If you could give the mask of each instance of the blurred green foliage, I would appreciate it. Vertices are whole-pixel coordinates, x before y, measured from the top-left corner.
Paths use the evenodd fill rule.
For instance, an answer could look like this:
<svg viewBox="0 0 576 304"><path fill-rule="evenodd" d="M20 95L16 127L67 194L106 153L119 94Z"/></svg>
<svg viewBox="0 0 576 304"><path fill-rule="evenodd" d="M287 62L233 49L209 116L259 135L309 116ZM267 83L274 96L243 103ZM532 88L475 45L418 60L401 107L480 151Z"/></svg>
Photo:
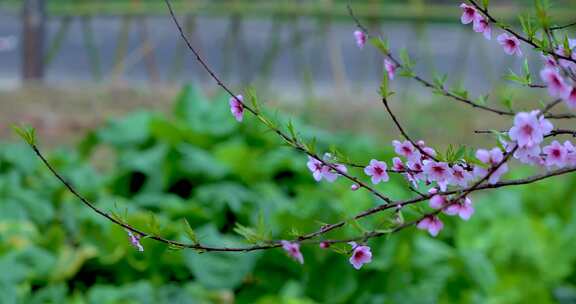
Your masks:
<svg viewBox="0 0 576 304"><path fill-rule="evenodd" d="M251 253L199 253L189 250L173 250L151 240L142 240L146 252L140 253L130 246L125 232L86 208L61 185L40 163L26 145L5 143L0 148L0 303L440 303L576 303L576 197L574 193L576 177L566 176L532 185L475 194L476 213L468 223L446 217L446 227L437 239L411 228L388 237L370 241L375 260L359 271L353 269L344 255L310 245L302 247L306 262L302 267L278 249ZM114 120L89 134L75 149L58 149L49 154L50 161L88 198L104 209L128 214L127 220L136 227L147 230L151 214L157 216L163 236L186 241L183 218L194 228L201 243L209 245L247 245L234 231L235 224L263 228L275 238L291 239L292 234L317 230L322 223L338 221L379 203L363 191L350 192L348 182L341 179L333 184L315 183L305 168L306 157L285 146L250 117L240 125L230 116L226 96L217 96L209 100L192 87L186 87L176 101L172 115L140 111ZM367 161L369 157L389 159L391 152L388 143L375 143L364 137L341 134L332 136L296 120L295 126L305 138L318 137L320 149L330 143L341 147L355 159ZM396 177L379 189L395 198L409 198L402 180ZM359 223L370 230L383 224L391 214L380 214ZM329 236L359 235L354 224ZM103 169L97 170L89 164L104 153ZM527 173L516 171L511 177Z"/></svg>

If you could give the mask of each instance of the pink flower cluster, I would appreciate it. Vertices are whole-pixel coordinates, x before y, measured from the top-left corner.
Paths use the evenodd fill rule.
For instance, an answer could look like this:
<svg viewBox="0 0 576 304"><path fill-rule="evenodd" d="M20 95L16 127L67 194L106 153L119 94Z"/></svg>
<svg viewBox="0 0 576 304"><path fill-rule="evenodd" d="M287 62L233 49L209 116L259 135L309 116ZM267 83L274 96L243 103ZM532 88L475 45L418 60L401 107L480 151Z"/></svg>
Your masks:
<svg viewBox="0 0 576 304"><path fill-rule="evenodd" d="M489 22L486 17L481 14L474 6L462 3L459 7L462 9L461 22L462 24L466 24L473 23L473 29L475 32L482 33L486 39L490 40L492 32L491 26ZM509 55L513 55L522 56L522 52L520 48L520 42L516 36L507 33L503 33L497 36L498 43L503 47L505 53Z"/></svg>
<svg viewBox="0 0 576 304"><path fill-rule="evenodd" d="M491 40L491 27L489 21L481 14L477 10L474 6L469 5L462 3L460 6L463 12L461 18L461 23L466 24L473 23L473 30L478 33L482 33L486 39Z"/></svg>
<svg viewBox="0 0 576 304"><path fill-rule="evenodd" d="M523 163L551 168L562 168L570 166L576 166L576 149L570 141L566 141L562 144L554 139L548 146L540 147L546 135L550 134L554 126L537 111L531 112L522 112L517 114L514 121L514 126L509 130L508 134L513 143L507 145L509 150L517 146L514 157Z"/></svg>
<svg viewBox="0 0 576 304"><path fill-rule="evenodd" d="M313 157L308 156L307 168L312 172L314 179L318 182L324 179L330 182L334 182L340 174L337 171L347 173L347 167L341 164L332 163L332 156L328 153L326 153L323 158L323 162ZM325 164L329 164L333 167L331 167ZM334 170L335 167L338 171Z"/></svg>
<svg viewBox="0 0 576 304"><path fill-rule="evenodd" d="M550 96L563 99L568 107L572 109L576 109L576 83L570 83L571 79L570 77L563 78L563 72L574 74L576 73L576 63L563 59L556 60L552 55L543 56L544 60L544 67L540 72L540 76L547 86ZM562 47L555 50L556 54L566 56L571 53L571 58L576 59L576 39L569 39L568 47L571 49L567 50Z"/></svg>
<svg viewBox="0 0 576 304"><path fill-rule="evenodd" d="M349 242L348 244L352 246L352 250L351 255L349 259L350 264L356 269L359 270L363 265L372 262L372 255L370 247L366 245L360 245L355 242ZM290 242L282 239L281 243L282 247L287 254L296 261L303 265L304 259L303 255L300 250L300 244L296 242ZM318 246L322 249L326 249L330 247L330 244L327 242L320 242Z"/></svg>
<svg viewBox="0 0 576 304"><path fill-rule="evenodd" d="M406 172L402 174L417 187L419 181L423 181L427 184L435 182L439 186L442 191L446 190L448 185L456 185L464 187L475 177L471 173L470 166L463 164L450 164L432 159L436 154L435 150L426 146L422 140L417 143L418 149L409 141L402 142L395 140L393 144L396 153L400 156L393 159L393 169L398 172ZM401 157L406 158L406 163L403 163Z"/></svg>
<svg viewBox="0 0 576 304"><path fill-rule="evenodd" d="M472 206L471 198L467 197L458 201L452 201L450 197L438 194L434 194L429 201L429 206L434 209L441 210L444 214L452 216L458 215L462 219L466 221L471 217L475 210ZM423 230L427 230L430 235L435 237L444 227L443 223L436 214L424 218L417 223L417 228Z"/></svg>

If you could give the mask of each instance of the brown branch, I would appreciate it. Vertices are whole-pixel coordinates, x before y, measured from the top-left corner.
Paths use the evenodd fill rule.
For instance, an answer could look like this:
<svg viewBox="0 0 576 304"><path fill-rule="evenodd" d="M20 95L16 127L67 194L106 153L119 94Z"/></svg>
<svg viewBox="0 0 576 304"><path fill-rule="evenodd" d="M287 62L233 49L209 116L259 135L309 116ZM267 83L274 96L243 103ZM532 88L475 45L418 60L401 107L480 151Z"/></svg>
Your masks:
<svg viewBox="0 0 576 304"><path fill-rule="evenodd" d="M477 103L470 99L459 96L451 92L444 87L435 85L434 83L414 73L411 78L428 88L434 89L442 95L475 108L503 116L512 116L516 115L516 112L503 110ZM371 34L369 30L363 25L354 13L349 2L347 5L348 12L350 16L354 21L357 27L369 37L374 37L375 35ZM571 119L576 118L576 115L570 114L550 114L545 116L545 118L552 119ZM387 51L383 54L394 63L399 68L404 68L404 65L397 59L394 56L390 51ZM538 88L545 88L545 85L534 84L530 84L529 87Z"/></svg>
<svg viewBox="0 0 576 304"><path fill-rule="evenodd" d="M85 205L111 222L143 238L147 238L181 248L190 248L205 251L244 252L281 247L280 241L269 241L268 244L243 247L218 247L204 246L198 243L187 244L165 238L145 232L125 223L97 207L83 196L67 181L57 172L40 151L36 145L30 145L35 153L54 176L77 198ZM400 208L406 205L416 203L430 198L432 196L419 193L420 197L410 200L394 203L388 198L356 178L338 169L335 165L325 161L307 149L296 140L291 138L275 127L268 126L284 140L296 149L316 159L333 170L371 192L386 202L386 203L358 214L352 219L358 219L392 208ZM522 180L503 182L492 185L482 185L500 166L508 160L514 150L505 155L507 156L482 179L475 183L472 187L441 193L445 195L456 193L461 193L455 201L475 191L482 189L495 188L512 185L526 184L550 177L576 171L576 168L568 168L554 171ZM258 111L244 104L214 73L188 40L175 16L169 1L165 0L171 16L188 48L194 53L196 59L217 83L222 88L233 98L239 102L253 115L261 117ZM295 241L300 242L307 241L344 225L347 221L342 221L334 224L325 225L318 231L298 237ZM406 134L388 106L385 97L383 101L389 113L405 138L418 147ZM388 232L371 232L361 238L366 239L386 234ZM418 222L418 220L395 227L391 232L395 232ZM344 242L349 240L333 240L329 242ZM437 210L435 214L441 211Z"/></svg>
<svg viewBox="0 0 576 304"><path fill-rule="evenodd" d="M468 0L471 4L487 18L491 22L495 24L503 30L536 49L540 49L543 52L571 62L576 63L576 59L566 56L554 53L554 51L543 49L531 39L525 37L506 26L504 26L488 12L488 10L482 7L474 0Z"/></svg>
<svg viewBox="0 0 576 304"><path fill-rule="evenodd" d="M514 116L516 114L514 112L502 110L494 108L479 104L467 98L462 97L454 94L450 92L444 87L440 87L416 74L410 77L415 80L424 86L428 88L435 89L440 93L445 96L473 107L494 113L500 115ZM347 8L350 16L354 21L357 27L362 31L369 37L375 37L370 32L360 21L354 13L350 3L348 3ZM383 54L389 59L399 68L404 68L404 65L397 59L393 55L390 51L387 51Z"/></svg>
<svg viewBox="0 0 576 304"><path fill-rule="evenodd" d="M576 22L572 22L574 23L565 24L567 25L556 26L550 27L551 32L552 31L564 29L569 27L576 26Z"/></svg>
<svg viewBox="0 0 576 304"><path fill-rule="evenodd" d="M427 157L436 161L438 161L438 159L428 153L421 147L415 142L410 137L403 128L394 114L390 108L387 101L386 97L382 97L382 102L391 118L403 137L407 140L423 155Z"/></svg>
<svg viewBox="0 0 576 304"><path fill-rule="evenodd" d="M170 13L170 16L176 26L181 37L184 41L187 47L194 55L196 59L215 82L233 98L240 103L252 114L257 117L261 117L261 114L257 110L250 107L236 97L232 90L221 80L209 66L189 40L185 33L176 16L169 0L164 0ZM390 204L392 200L372 187L356 178L338 169L335 165L325 161L319 156L306 149L304 145L287 135L279 129L267 124L264 124L287 143L294 148L321 162L324 165L329 167L334 171L369 191L382 200Z"/></svg>
<svg viewBox="0 0 576 304"><path fill-rule="evenodd" d="M543 137L554 137L560 135L570 135L574 137L576 137L576 130L562 129L557 129L553 130L548 134ZM474 130L475 135L476 134L491 134L495 131L489 130ZM506 133L509 131L503 130L499 131L496 131L502 133Z"/></svg>

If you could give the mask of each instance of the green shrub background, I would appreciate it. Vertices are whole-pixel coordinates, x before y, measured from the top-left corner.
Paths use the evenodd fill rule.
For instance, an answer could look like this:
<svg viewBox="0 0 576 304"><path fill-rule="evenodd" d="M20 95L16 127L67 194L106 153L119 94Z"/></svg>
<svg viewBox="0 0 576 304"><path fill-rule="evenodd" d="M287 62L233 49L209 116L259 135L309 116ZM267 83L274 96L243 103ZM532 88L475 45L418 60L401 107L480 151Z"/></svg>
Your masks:
<svg viewBox="0 0 576 304"><path fill-rule="evenodd" d="M24 143L4 143L0 147L0 303L471 303L576 303L576 214L575 177L569 175L530 185L473 194L476 212L469 222L447 217L445 229L437 239L412 228L390 236L369 241L375 260L358 271L352 268L346 255L312 245L302 246L306 264L300 266L278 249L251 253L198 253L191 250L176 250L150 240L142 240L146 252L140 253L130 246L125 232L86 208L53 177ZM324 223L336 222L379 203L363 191L349 191L350 182L340 179L333 184L314 182L305 165L307 158L283 145L275 136L249 117L241 125L232 120L224 94L209 99L189 85L179 96L170 115L141 111L113 120L87 135L75 148L50 149L49 159L84 195L103 209L127 214L128 222L148 231L153 213L165 237L186 241L183 218L191 224L203 244L222 245L248 245L235 230L237 224L268 234L274 239L290 239L294 234L315 231ZM304 138L318 137L318 148L326 151L331 143L360 161L369 161L368 157L391 159L390 143L377 143L367 137L325 133L296 120L295 125ZM351 236L383 224L391 216L388 212L360 221L328 236L333 237ZM390 182L377 187L393 198L409 198L412 194L405 189L403 180L395 176ZM404 214L409 220L417 214L419 208L413 208ZM528 172L516 169L507 178L523 176ZM280 122L288 122L282 115L271 113Z"/></svg>

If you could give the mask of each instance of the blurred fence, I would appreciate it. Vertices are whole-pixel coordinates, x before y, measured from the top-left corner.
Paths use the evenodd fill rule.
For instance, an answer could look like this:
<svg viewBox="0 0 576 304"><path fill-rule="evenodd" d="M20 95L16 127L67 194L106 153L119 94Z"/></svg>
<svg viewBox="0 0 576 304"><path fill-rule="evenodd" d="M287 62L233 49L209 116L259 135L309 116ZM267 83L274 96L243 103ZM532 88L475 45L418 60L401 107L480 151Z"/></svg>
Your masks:
<svg viewBox="0 0 576 304"><path fill-rule="evenodd" d="M170 22L163 1L156 0L108 1L25 0L0 2L3 13L21 22L20 70L22 79L39 81L51 77L92 82L106 81L113 83L125 79L148 82L152 84L169 83L184 78L201 80L203 76L190 62L183 43L178 39ZM381 73L377 57L371 54L370 65L358 60L345 43L353 26L346 10L346 1L173 1L187 32L222 74L243 84L257 80L263 86L278 79L291 81L309 87L311 81L330 80L338 86L345 86L348 78L376 81ZM468 68L476 69L473 63L466 63L470 57L486 58L487 49L470 50L473 38L457 24L460 11L454 1L414 1L353 1L355 12L374 28L383 29L391 37L397 37L423 57L440 58L438 65L449 71L456 65L461 76ZM500 1L495 9L503 20L513 22L521 10L527 8L526 1ZM567 22L574 18L576 3L572 1L557 1L552 13L557 22ZM498 67L500 59L489 65ZM480 68L489 73L483 62ZM399 27L397 22L410 22ZM447 40L452 42L451 46L445 45Z"/></svg>

